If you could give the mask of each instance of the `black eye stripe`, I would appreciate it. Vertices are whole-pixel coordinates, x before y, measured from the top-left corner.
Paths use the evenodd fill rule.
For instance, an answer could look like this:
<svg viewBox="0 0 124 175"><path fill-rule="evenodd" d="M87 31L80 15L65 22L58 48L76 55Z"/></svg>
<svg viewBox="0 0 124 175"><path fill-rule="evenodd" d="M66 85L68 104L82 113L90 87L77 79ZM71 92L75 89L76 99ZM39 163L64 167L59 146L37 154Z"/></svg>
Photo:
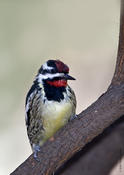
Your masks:
<svg viewBox="0 0 124 175"><path fill-rule="evenodd" d="M40 70L39 68L39 73L44 74L42 75L49 74L47 73L54 74L58 72L54 69L49 70L51 69L45 69L41 68Z"/></svg>
<svg viewBox="0 0 124 175"><path fill-rule="evenodd" d="M42 73L43 74L47 74L49 72L46 70L42 70L41 74Z"/></svg>
<svg viewBox="0 0 124 175"><path fill-rule="evenodd" d="M57 73L56 69L51 69L51 72L52 74Z"/></svg>

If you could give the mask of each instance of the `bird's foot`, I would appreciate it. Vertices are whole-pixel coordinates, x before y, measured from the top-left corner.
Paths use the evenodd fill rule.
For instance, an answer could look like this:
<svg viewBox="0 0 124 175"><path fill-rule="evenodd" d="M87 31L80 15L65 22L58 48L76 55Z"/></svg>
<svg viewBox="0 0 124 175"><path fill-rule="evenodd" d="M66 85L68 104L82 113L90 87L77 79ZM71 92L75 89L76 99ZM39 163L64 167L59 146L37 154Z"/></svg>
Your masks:
<svg viewBox="0 0 124 175"><path fill-rule="evenodd" d="M35 145L33 148L34 151L33 156L35 160L39 162L40 161L38 157L38 152L40 152L40 146L39 145Z"/></svg>
<svg viewBox="0 0 124 175"><path fill-rule="evenodd" d="M70 117L69 121L71 121L75 119L75 118L79 118L78 117L77 115L74 115Z"/></svg>

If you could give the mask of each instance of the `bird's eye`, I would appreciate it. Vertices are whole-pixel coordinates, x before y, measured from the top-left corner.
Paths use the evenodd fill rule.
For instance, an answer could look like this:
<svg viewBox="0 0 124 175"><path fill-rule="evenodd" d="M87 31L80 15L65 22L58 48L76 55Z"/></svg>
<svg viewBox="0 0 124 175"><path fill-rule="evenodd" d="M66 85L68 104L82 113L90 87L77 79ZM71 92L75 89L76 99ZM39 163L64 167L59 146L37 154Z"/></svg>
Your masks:
<svg viewBox="0 0 124 175"><path fill-rule="evenodd" d="M50 72L51 73L53 74L57 72L56 71L55 69L51 69Z"/></svg>
<svg viewBox="0 0 124 175"><path fill-rule="evenodd" d="M54 69L42 69L41 73L44 74L48 74L48 73L52 74L56 73L56 70Z"/></svg>
<svg viewBox="0 0 124 175"><path fill-rule="evenodd" d="M48 70L46 70L42 69L41 73L44 74L48 73Z"/></svg>

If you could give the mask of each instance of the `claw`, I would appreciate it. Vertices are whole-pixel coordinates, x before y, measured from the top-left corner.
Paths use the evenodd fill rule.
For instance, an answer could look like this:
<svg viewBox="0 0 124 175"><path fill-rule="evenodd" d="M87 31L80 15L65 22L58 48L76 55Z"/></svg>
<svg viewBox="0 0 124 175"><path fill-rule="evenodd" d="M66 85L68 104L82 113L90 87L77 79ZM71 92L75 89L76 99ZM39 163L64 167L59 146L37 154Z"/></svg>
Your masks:
<svg viewBox="0 0 124 175"><path fill-rule="evenodd" d="M70 117L69 121L73 120L74 119L79 117L76 115L74 115Z"/></svg>
<svg viewBox="0 0 124 175"><path fill-rule="evenodd" d="M33 156L36 161L40 162L40 160L37 155L37 152L36 154L35 152Z"/></svg>
<svg viewBox="0 0 124 175"><path fill-rule="evenodd" d="M40 146L38 145L34 145L33 148L34 152L33 156L35 160L39 162L40 161L38 157L38 152L40 152Z"/></svg>

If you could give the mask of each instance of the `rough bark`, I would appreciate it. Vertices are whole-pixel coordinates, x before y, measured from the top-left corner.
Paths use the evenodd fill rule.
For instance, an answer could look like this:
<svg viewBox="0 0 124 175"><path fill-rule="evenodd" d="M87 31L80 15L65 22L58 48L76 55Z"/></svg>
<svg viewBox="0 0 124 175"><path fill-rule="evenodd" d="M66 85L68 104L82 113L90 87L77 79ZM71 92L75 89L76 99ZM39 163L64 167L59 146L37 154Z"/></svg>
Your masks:
<svg viewBox="0 0 124 175"><path fill-rule="evenodd" d="M108 175L117 163L119 163L118 168L119 172L123 174L124 169L122 167L122 159L124 155L124 138L123 140L124 132L124 121L122 116L120 119L115 122L100 135L94 139L91 143L87 144L83 149L74 156L62 167L57 171L55 175L103 175Z"/></svg>
<svg viewBox="0 0 124 175"><path fill-rule="evenodd" d="M121 117L124 113L124 13L123 9L124 5L122 0L121 7L121 14L120 33L119 46L116 66L115 73L113 77L112 82L107 91L94 103L79 115L78 118L69 123L63 128L58 132L55 135L53 139L49 140L43 145L39 154L39 162L35 161L32 155L10 175L29 175L27 174L34 175L49 175L53 173L76 153L82 149L85 145L91 141L97 136L101 134L104 130ZM122 116L122 121L124 121L123 118Z"/></svg>

